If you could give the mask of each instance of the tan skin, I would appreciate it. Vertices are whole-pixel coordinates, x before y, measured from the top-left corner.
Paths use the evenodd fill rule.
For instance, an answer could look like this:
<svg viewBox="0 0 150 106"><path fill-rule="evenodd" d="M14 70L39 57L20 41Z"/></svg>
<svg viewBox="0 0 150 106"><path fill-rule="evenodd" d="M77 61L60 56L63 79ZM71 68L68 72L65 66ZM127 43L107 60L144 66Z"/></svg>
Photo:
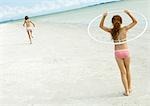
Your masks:
<svg viewBox="0 0 150 106"><path fill-rule="evenodd" d="M24 22L23 26L25 27L26 25L26 29L28 27L32 27L32 24L35 28L35 24L31 21L28 19L29 20L24 20ZM30 44L32 44L31 36L33 38L32 34L32 30L27 30L28 36L29 36Z"/></svg>
<svg viewBox="0 0 150 106"><path fill-rule="evenodd" d="M131 81L130 66L130 57L124 58L122 59L115 57L119 68L120 70L122 82L124 86L125 90L125 91L124 95L127 96L131 93ZM118 38L121 39L126 39L127 33L129 29L130 29L137 24L137 22L135 18L131 15L129 11L125 10L124 11L132 20L132 22L128 25L120 28ZM104 26L104 21L107 15L107 13L104 13L100 23L99 27L105 31L110 33L111 35L111 30L113 29L109 28L108 28ZM115 45L114 48L115 50L128 49L127 43L122 43L124 44ZM115 40L114 42L116 42Z"/></svg>

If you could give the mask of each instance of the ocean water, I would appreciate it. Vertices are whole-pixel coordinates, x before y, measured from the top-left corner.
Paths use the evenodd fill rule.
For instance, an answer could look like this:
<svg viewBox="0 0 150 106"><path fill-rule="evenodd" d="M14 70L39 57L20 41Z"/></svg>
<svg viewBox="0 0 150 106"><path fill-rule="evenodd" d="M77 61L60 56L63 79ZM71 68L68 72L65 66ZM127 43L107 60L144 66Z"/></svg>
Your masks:
<svg viewBox="0 0 150 106"><path fill-rule="evenodd" d="M119 0L0 0L0 23L9 21L14 20L21 19L25 16L27 15L31 17L36 16L48 14L53 13L61 12L74 9L90 6L98 4L111 2L116 1L121 1Z"/></svg>

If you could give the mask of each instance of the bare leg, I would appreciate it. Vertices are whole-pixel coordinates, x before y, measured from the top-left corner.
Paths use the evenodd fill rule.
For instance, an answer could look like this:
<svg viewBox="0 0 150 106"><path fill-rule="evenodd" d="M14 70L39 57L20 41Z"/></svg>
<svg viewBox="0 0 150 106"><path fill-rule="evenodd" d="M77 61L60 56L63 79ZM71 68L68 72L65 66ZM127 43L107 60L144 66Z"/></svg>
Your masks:
<svg viewBox="0 0 150 106"><path fill-rule="evenodd" d="M32 30L30 30L31 36L33 38L32 34Z"/></svg>
<svg viewBox="0 0 150 106"><path fill-rule="evenodd" d="M123 83L125 91L124 95L127 96L129 95L128 85L127 76L126 69L124 65L124 60L116 57L116 60L120 70L121 74L122 83Z"/></svg>
<svg viewBox="0 0 150 106"><path fill-rule="evenodd" d="M130 93L131 91L131 79L130 66L130 57L126 58L125 57L124 62L127 74L127 78L129 90Z"/></svg>
<svg viewBox="0 0 150 106"><path fill-rule="evenodd" d="M29 37L30 43L31 45L32 43L31 36L29 31L27 31Z"/></svg>

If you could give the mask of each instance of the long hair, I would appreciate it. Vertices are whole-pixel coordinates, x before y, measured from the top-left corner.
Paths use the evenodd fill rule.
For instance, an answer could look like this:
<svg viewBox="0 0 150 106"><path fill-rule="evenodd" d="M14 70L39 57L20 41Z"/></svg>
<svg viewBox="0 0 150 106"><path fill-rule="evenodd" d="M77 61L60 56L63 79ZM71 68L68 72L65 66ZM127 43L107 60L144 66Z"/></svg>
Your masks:
<svg viewBox="0 0 150 106"><path fill-rule="evenodd" d="M115 40L118 38L119 32L121 27L122 21L122 20L121 16L118 15L114 15L116 16L113 16L112 21L113 27L111 31L112 39Z"/></svg>

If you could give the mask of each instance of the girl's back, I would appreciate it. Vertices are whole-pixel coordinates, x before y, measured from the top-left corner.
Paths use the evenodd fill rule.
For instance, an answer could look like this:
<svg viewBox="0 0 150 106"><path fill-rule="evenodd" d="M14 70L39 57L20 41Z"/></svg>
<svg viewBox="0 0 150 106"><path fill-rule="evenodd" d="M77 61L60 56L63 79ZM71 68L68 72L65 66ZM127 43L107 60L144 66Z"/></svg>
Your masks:
<svg viewBox="0 0 150 106"><path fill-rule="evenodd" d="M127 35L127 31L126 27L122 27L121 29L120 27L118 38L115 40L113 41L116 43L121 42L125 42L126 40ZM119 44L115 45L115 50L122 49L127 49L128 47L127 48L127 43L122 43L124 44L121 44L117 45Z"/></svg>

